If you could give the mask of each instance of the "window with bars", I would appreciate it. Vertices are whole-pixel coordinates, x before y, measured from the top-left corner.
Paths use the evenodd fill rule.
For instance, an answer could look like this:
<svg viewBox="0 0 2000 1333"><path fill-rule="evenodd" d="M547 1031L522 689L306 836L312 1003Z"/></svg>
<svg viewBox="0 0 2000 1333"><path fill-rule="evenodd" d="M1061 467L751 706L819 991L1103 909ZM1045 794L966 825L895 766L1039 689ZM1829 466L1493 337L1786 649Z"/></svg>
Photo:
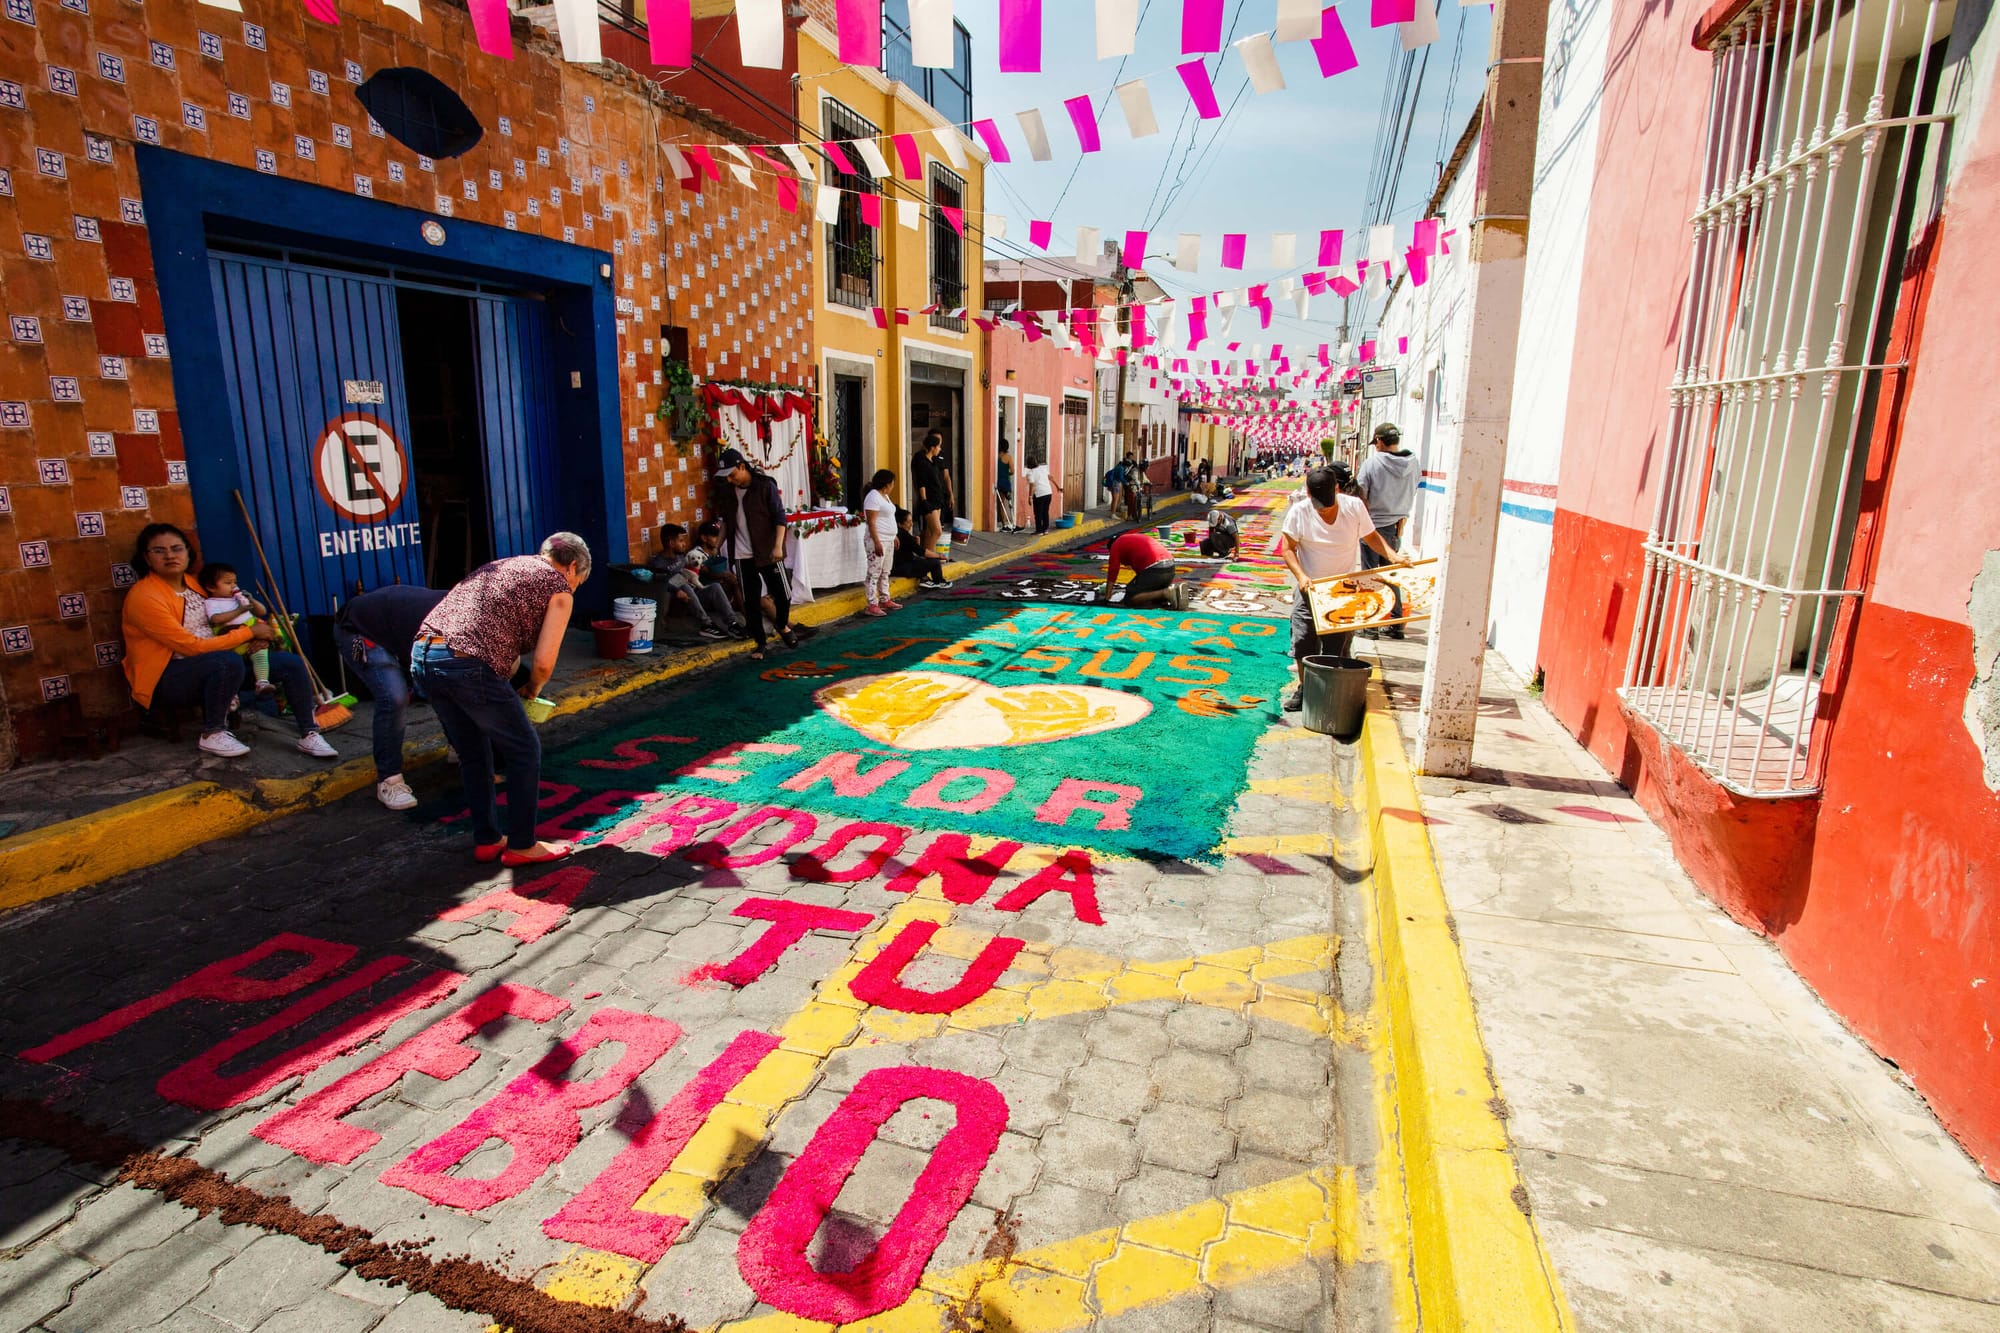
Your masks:
<svg viewBox="0 0 2000 1333"><path fill-rule="evenodd" d="M932 163L930 177L931 213L930 274L930 303L941 308L931 316L931 327L963 332L967 322L964 317L953 317L949 312L966 307L965 238L946 216L944 209L957 209L962 220L965 203L965 181L941 165Z"/></svg>
<svg viewBox="0 0 2000 1333"><path fill-rule="evenodd" d="M1949 114L1938 111L1940 76L1953 5L1925 0L1753 0L1715 28L1702 196L1691 220L1691 263L1679 323L1679 351L1637 617L1622 692L1624 703L1729 790L1749 796L1794 796L1818 790L1825 728L1817 707L1835 631L1862 596L1849 560L1868 445L1877 430L1884 376L1908 364L1894 318L1913 226L1934 203Z"/></svg>
<svg viewBox="0 0 2000 1333"><path fill-rule="evenodd" d="M827 260L827 299L830 304L866 310L879 305L880 229L868 226L862 217L861 195L878 193L879 185L862 164L859 155L849 148L843 154L856 169L853 173L843 172L830 157L826 161L827 185L841 191L839 210L835 224L826 232ZM829 99L823 104L824 140L844 144L878 136L878 128L844 105Z"/></svg>

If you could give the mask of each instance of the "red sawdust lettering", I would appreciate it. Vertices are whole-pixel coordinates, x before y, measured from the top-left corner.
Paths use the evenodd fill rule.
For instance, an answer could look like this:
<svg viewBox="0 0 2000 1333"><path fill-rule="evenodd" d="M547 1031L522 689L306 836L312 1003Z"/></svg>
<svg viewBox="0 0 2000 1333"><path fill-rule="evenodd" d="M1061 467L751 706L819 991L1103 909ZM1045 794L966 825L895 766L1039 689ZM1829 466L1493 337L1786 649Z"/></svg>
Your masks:
<svg viewBox="0 0 2000 1333"><path fill-rule="evenodd" d="M780 960L784 954L809 931L860 932L874 921L872 914L767 898L750 898L733 909L733 915L772 923L747 949L725 964L711 964L695 970L685 980L691 984L717 979L739 988L754 982Z"/></svg>
<svg viewBox="0 0 2000 1333"><path fill-rule="evenodd" d="M940 879L942 892L948 901L962 905L978 902L989 890L993 882L1022 847L1021 843L1002 841L977 857L972 856L970 834L945 833L937 836L914 861L900 870L885 886L885 891L893 893L912 893L934 875Z"/></svg>
<svg viewBox="0 0 2000 1333"><path fill-rule="evenodd" d="M1040 822L1064 827L1078 810L1094 812L1100 816L1095 826L1098 831L1116 831L1129 829L1131 810L1144 797L1143 789L1129 785L1065 777L1037 811L1035 817Z"/></svg>
<svg viewBox="0 0 2000 1333"><path fill-rule="evenodd" d="M243 1072L224 1075L221 1067L273 1038L292 1031L313 1016L412 966L411 959L394 955L369 964L353 974L303 996L267 1020L240 1031L159 1079L156 1090L166 1099L203 1110L220 1110L258 1097L288 1079L304 1076L336 1057L369 1042L408 1015L438 1003L452 995L467 979L462 973L435 969L394 997Z"/></svg>
<svg viewBox="0 0 2000 1333"><path fill-rule="evenodd" d="M581 1028L456 1126L382 1172L382 1183L408 1189L437 1204L477 1212L518 1195L575 1148L582 1134L581 1111L603 1104L622 1091L680 1040L684 1030L666 1019L614 1009L595 1011ZM449 1174L489 1140L498 1138L511 1150L511 1156L497 1176L482 1178ZM619 1059L605 1072L582 1082L562 1078L585 1053L607 1042L622 1046Z"/></svg>
<svg viewBox="0 0 2000 1333"><path fill-rule="evenodd" d="M780 1045L780 1038L762 1031L741 1032L720 1055L678 1092L586 1188L541 1226L545 1235L556 1240L589 1246L647 1263L657 1263L678 1238L690 1219L639 1210L636 1202L669 1169L716 1107L763 1059Z"/></svg>
<svg viewBox="0 0 2000 1333"><path fill-rule="evenodd" d="M885 948L859 971L848 987L854 996L868 1004L912 1014L942 1014L955 1012L990 992L1025 945L1023 940L999 935L989 940L956 983L941 991L924 991L904 985L901 974L933 939L940 928L937 922L921 921L907 924Z"/></svg>
<svg viewBox="0 0 2000 1333"><path fill-rule="evenodd" d="M637 805L661 799L660 794L652 791L608 790L591 796L572 809L546 820L537 827L536 837L546 840L575 840L591 835L594 831L578 825L591 818L621 817Z"/></svg>
<svg viewBox="0 0 2000 1333"><path fill-rule="evenodd" d="M1008 1121L1006 1099L992 1083L953 1071L907 1065L874 1070L864 1075L788 1169L742 1236L738 1252L739 1272L760 1299L787 1313L836 1325L862 1320L903 1303L910 1296L953 1219L968 1200ZM883 1126L906 1102L928 1098L953 1104L956 1123L931 1154L901 1209L872 1252L849 1271L822 1273L813 1267L807 1251L840 1191Z"/></svg>
<svg viewBox="0 0 2000 1333"><path fill-rule="evenodd" d="M753 742L729 744L677 771L674 776L699 778L726 783L735 783L750 775L749 771L738 767L745 755L762 754L783 756L796 753L800 747L788 744Z"/></svg>
<svg viewBox="0 0 2000 1333"><path fill-rule="evenodd" d="M649 810L618 826L604 837L602 845L623 847L647 838L646 853L665 858L695 840L702 828L735 815L740 808L736 803L703 796L687 796L656 810ZM656 830L666 830L650 838Z"/></svg>
<svg viewBox="0 0 2000 1333"><path fill-rule="evenodd" d="M646 747L655 746L696 744L700 738L672 735L657 735L625 740L614 745L613 753L618 759L587 759L578 761L578 766L609 771L628 771L659 762L659 755Z"/></svg>
<svg viewBox="0 0 2000 1333"><path fill-rule="evenodd" d="M791 863L791 873L794 878L810 883L859 883L878 875L888 860L900 851L911 831L891 824L859 822L846 825L836 830L820 846ZM844 870L833 870L828 865L856 841L872 837L877 843L856 865Z"/></svg>
<svg viewBox="0 0 2000 1333"><path fill-rule="evenodd" d="M543 780L538 783L537 805L539 810L563 805L576 797L582 789L578 786ZM439 819L438 823L447 825L461 822L469 818L469 810L461 810ZM496 792L496 808L504 813L507 803L507 794L503 783Z"/></svg>
<svg viewBox="0 0 2000 1333"><path fill-rule="evenodd" d="M730 869L754 867L775 861L800 843L812 837L817 832L817 818L810 813L774 806L765 806L745 816L712 838L688 847L684 857L690 862ZM737 854L728 851L767 825L784 822L789 827L773 844Z"/></svg>
<svg viewBox="0 0 2000 1333"><path fill-rule="evenodd" d="M285 932L242 953L208 965L163 990L125 1006L21 1053L21 1058L36 1063L47 1062L114 1035L144 1019L185 1001L200 1000L234 1004L253 1003L284 997L309 987L345 966L359 951L355 946L316 939ZM290 970L270 978L245 975L261 964L284 955L299 955L304 960Z"/></svg>
<svg viewBox="0 0 2000 1333"><path fill-rule="evenodd" d="M442 1082L469 1068L479 1055L462 1044L486 1026L506 1016L538 1023L549 1021L570 1008L567 1001L524 986L504 982L480 994L462 1008L442 1018L389 1051L252 1128L257 1137L316 1162L349 1164L381 1139L375 1131L346 1123L342 1118L367 1099L388 1090L410 1073L421 1073Z"/></svg>
<svg viewBox="0 0 2000 1333"><path fill-rule="evenodd" d="M438 914L435 919L442 922L459 922L490 914L512 916L507 933L524 942L534 942L553 930L568 913L571 905L596 876L596 871L573 865L523 884L501 887L477 899L448 909Z"/></svg>
<svg viewBox="0 0 2000 1333"><path fill-rule="evenodd" d="M781 783L782 790L800 793L808 792L821 781L829 781L838 796L850 798L867 797L910 767L908 761L885 759L863 773L860 768L864 756L846 751L829 755Z"/></svg>
<svg viewBox="0 0 2000 1333"><path fill-rule="evenodd" d="M904 801L906 808L936 810L968 814L982 813L994 807L1014 789L1016 779L1002 770L973 767L950 767L941 771L910 794ZM968 781L980 782L980 790L966 797L948 798L943 794L954 785Z"/></svg>
<svg viewBox="0 0 2000 1333"><path fill-rule="evenodd" d="M1049 865L1004 895L995 905L997 911L1019 912L1049 893L1063 893L1070 897L1075 918L1084 924L1099 925L1105 924L1095 894L1094 867L1087 851L1073 849L1065 852Z"/></svg>

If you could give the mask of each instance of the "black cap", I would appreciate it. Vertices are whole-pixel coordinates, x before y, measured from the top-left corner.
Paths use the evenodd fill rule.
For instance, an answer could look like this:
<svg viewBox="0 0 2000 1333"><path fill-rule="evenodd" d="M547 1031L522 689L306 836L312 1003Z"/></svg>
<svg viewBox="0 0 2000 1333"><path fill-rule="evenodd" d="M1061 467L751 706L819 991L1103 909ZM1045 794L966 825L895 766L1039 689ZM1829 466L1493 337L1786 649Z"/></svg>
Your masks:
<svg viewBox="0 0 2000 1333"><path fill-rule="evenodd" d="M1401 434L1400 430L1395 424L1384 422L1375 427L1373 434L1374 440L1386 440L1392 442L1400 441Z"/></svg>
<svg viewBox="0 0 2000 1333"><path fill-rule="evenodd" d="M725 476L731 474L736 468L746 465L745 457L739 450L731 448L725 450L718 458L717 476Z"/></svg>

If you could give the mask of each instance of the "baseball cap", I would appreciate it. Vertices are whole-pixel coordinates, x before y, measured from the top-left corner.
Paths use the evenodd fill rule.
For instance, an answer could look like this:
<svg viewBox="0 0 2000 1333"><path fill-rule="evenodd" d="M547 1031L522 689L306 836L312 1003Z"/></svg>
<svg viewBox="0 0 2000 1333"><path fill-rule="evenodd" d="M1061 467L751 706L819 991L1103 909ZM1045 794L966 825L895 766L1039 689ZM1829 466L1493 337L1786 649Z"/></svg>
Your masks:
<svg viewBox="0 0 2000 1333"><path fill-rule="evenodd" d="M1378 440L1399 441L1401 436L1400 429L1393 423L1384 423L1377 425L1373 433L1373 438Z"/></svg>
<svg viewBox="0 0 2000 1333"><path fill-rule="evenodd" d="M724 451L719 457L716 471L714 475L718 477L725 477L731 474L737 468L746 464L745 456L738 450L731 448Z"/></svg>

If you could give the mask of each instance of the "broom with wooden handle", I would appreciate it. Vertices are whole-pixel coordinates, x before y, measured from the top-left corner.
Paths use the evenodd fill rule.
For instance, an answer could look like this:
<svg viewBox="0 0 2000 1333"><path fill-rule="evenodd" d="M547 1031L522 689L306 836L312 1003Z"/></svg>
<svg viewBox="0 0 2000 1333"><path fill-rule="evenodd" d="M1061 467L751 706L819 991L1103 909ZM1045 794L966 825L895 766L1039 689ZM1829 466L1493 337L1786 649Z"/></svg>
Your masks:
<svg viewBox="0 0 2000 1333"><path fill-rule="evenodd" d="M304 653L299 652L317 696L313 716L314 724L324 730L336 729L351 720L352 714L349 706L331 694ZM296 623L284 602L257 530L240 490L234 490L233 494L251 539L279 614L285 623L296 648L302 647L298 640ZM293 700L293 709L297 709L298 703Z"/></svg>

